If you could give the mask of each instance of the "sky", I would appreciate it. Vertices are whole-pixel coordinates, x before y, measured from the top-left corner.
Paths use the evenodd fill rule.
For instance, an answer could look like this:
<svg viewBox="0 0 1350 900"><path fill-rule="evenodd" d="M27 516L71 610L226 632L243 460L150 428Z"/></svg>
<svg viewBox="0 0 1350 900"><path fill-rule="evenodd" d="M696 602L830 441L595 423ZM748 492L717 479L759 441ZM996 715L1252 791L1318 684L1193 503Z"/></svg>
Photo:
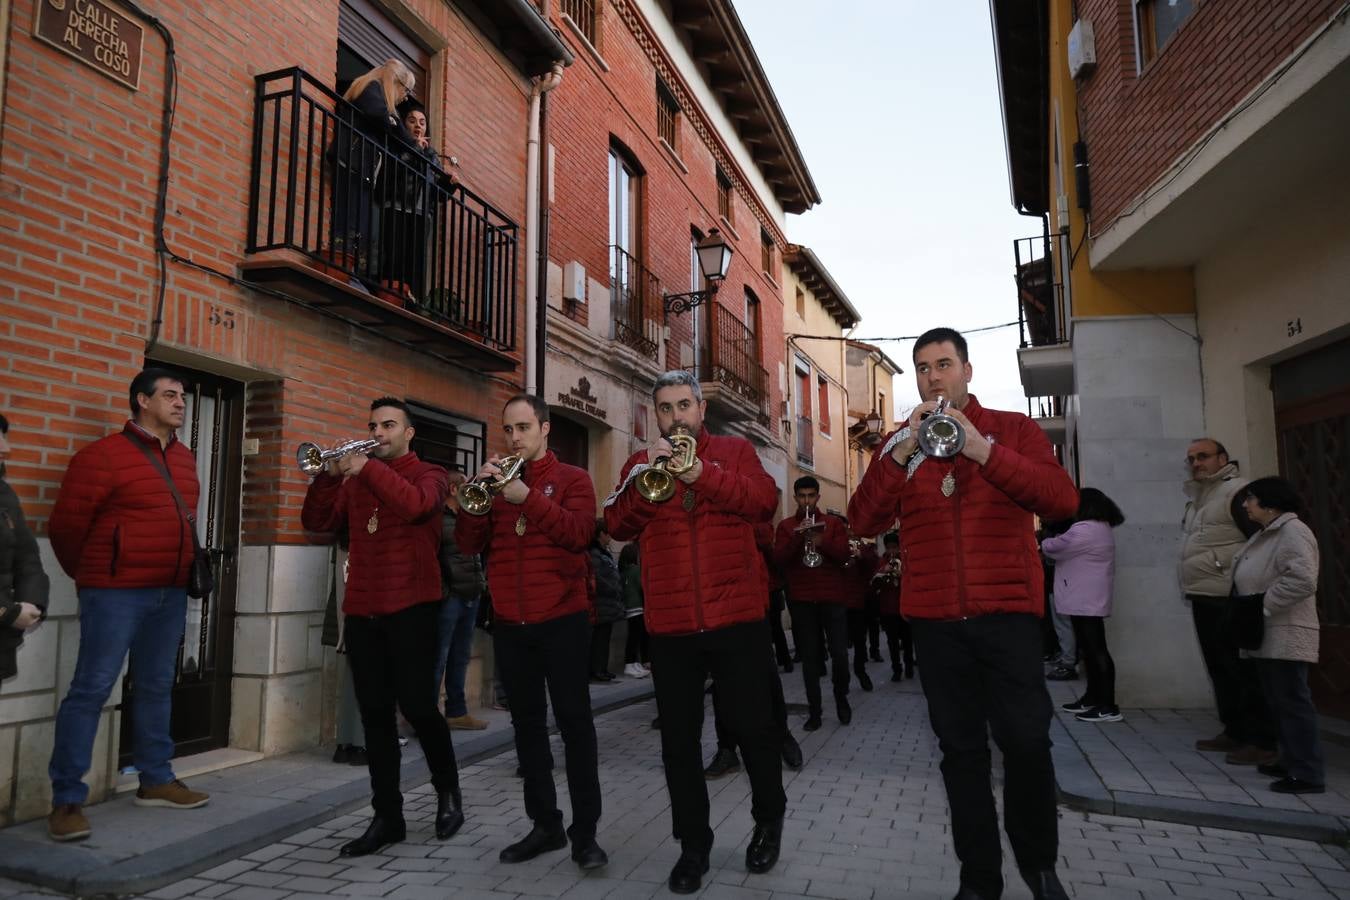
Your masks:
<svg viewBox="0 0 1350 900"><path fill-rule="evenodd" d="M1011 203L988 4L982 0L954 0L942 3L897 0L733 0L822 196L822 203L801 216L787 216L788 240L811 247L863 317L853 336L867 338L913 335L940 324L963 330L1017 321L1018 308L1013 279L1013 239L1040 234L1040 219L1017 215ZM987 407L1027 411L1017 366L1018 327L968 336L973 374L971 389ZM895 378L896 415L918 402L911 361L912 341L876 343L906 371Z"/></svg>

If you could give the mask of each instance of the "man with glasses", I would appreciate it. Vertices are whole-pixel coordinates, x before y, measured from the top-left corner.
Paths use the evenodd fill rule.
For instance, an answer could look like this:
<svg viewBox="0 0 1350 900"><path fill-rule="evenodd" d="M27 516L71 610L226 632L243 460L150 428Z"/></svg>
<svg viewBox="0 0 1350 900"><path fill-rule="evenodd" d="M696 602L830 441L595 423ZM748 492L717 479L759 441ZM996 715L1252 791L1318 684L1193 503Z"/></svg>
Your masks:
<svg viewBox="0 0 1350 900"><path fill-rule="evenodd" d="M1224 730L1213 738L1196 740L1196 750L1226 753L1229 764L1254 765L1271 760L1276 745L1273 725L1254 670L1229 637L1224 622L1232 584L1232 559L1245 542L1250 524L1235 501L1247 481L1239 476L1238 464L1217 440L1205 437L1191 442L1185 459L1191 478L1183 485L1188 498L1184 516L1179 572L1182 589L1191 609L1205 665L1212 680L1218 714Z"/></svg>

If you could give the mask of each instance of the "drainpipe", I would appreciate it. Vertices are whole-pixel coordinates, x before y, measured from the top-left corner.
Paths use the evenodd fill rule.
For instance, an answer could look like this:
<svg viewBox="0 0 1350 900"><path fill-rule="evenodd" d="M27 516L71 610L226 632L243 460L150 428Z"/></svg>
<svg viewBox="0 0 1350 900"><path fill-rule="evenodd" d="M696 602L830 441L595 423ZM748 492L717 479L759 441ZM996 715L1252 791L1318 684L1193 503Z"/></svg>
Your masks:
<svg viewBox="0 0 1350 900"><path fill-rule="evenodd" d="M541 245L541 159L540 144L542 96L558 85L562 79L563 63L555 62L550 73L533 79L529 101L526 170L525 260L526 310L523 390L543 394L542 385L536 383L542 371L537 358L543 352L542 327L544 319L536 299L532 294L541 276L540 253Z"/></svg>

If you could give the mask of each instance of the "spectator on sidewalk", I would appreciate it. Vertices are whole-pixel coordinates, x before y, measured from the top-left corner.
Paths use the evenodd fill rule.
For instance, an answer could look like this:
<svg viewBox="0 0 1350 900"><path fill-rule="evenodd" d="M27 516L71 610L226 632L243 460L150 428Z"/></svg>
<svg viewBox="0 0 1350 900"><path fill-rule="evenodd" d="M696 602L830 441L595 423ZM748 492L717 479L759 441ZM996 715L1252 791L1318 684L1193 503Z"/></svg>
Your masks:
<svg viewBox="0 0 1350 900"><path fill-rule="evenodd" d="M305 530L326 538L345 526L349 539L348 574L343 602L345 642L366 739L374 815L363 835L340 846L342 857L364 856L407 838L400 785L401 757L397 715L400 711L416 734L428 766L437 803L433 828L438 841L452 837L464 823L458 771L449 729L437 706L434 677L442 589L437 556L448 483L445 469L423 461L409 447L416 430L409 405L395 397L379 397L370 404L367 431L380 444L368 455L353 452L329 461L309 484L300 515Z"/></svg>
<svg viewBox="0 0 1350 900"><path fill-rule="evenodd" d="M444 714L450 728L458 730L484 730L488 723L469 714L465 692L465 681L471 657L480 601L486 586L479 555L460 552L455 539L455 528L460 512L456 490L467 480L462 472L450 472L439 556L443 587L435 684L438 694L443 688L445 696Z"/></svg>
<svg viewBox="0 0 1350 900"><path fill-rule="evenodd" d="M619 565L627 627L624 674L634 678L645 678L650 676L648 665L650 661L647 632L645 628L643 595L641 581L639 546L638 542L628 542L620 553Z"/></svg>
<svg viewBox="0 0 1350 900"><path fill-rule="evenodd" d="M1190 603L1195 630L1206 668L1212 681L1218 715L1224 730L1214 737L1195 741L1196 750L1225 753L1231 763L1255 765L1276 749L1275 727L1253 662L1243 659L1227 628L1227 611L1232 582L1232 560L1252 531L1237 499L1244 485L1237 460L1230 460L1225 446L1208 436L1191 442L1185 459L1192 478L1183 485L1188 498L1183 519L1179 575L1185 599Z"/></svg>
<svg viewBox="0 0 1350 900"><path fill-rule="evenodd" d="M208 794L188 789L173 773L174 743L170 733L171 699L179 647L185 631L188 575L194 561L193 523L180 510L196 510L199 492L195 456L176 436L185 419L186 395L183 378L166 369L148 368L134 378L128 391L132 419L119 431L80 449L69 464L47 527L53 550L63 569L74 578L79 599L80 638L74 675L56 716L54 744L49 768L53 808L48 820L49 835L58 842L82 839L91 833L82 809L89 790L82 777L88 772L102 709L129 655L134 688L126 699L132 724L133 763L141 780L134 804L192 810L208 803Z"/></svg>
<svg viewBox="0 0 1350 900"><path fill-rule="evenodd" d="M1034 534L1034 515L1051 520L1071 518L1078 506L1077 492L1040 427L1024 414L983 408L968 389L972 374L965 337L952 329L938 328L919 336L912 351L921 403L911 412L907 426L886 439L850 502L849 519L860 534L880 533L899 517L905 558L900 609L911 621L932 726L939 739L956 853L961 863L961 898L998 898L1003 891L1002 854L991 784L990 732L1003 754L1005 827L1020 872L1035 898L1066 898L1055 871L1058 855L1057 790L1048 734L1053 712L1043 673L1040 622L1044 593ZM924 414L931 414L941 396L950 404L947 413L964 432L964 444L955 456L930 459L917 443Z"/></svg>
<svg viewBox="0 0 1350 900"><path fill-rule="evenodd" d="M45 618L48 603L49 580L43 568L36 539L26 523L18 497L5 479L7 459L10 453L8 420L0 414L0 679L8 679L17 673L17 652L26 632Z"/></svg>
<svg viewBox="0 0 1350 900"><path fill-rule="evenodd" d="M1081 488L1078 512L1073 523L1063 534L1045 539L1041 545L1042 552L1055 563L1053 599L1057 613L1070 619L1087 677L1087 691L1078 699L1061 707L1074 715L1077 720L1088 722L1118 722L1122 717L1115 701L1115 667L1107 645L1104 622L1112 610L1115 546L1112 530L1124 522L1124 517L1115 503L1097 488Z"/></svg>
<svg viewBox="0 0 1350 900"><path fill-rule="evenodd" d="M1320 627L1315 595L1319 570L1319 551L1315 535L1299 517L1303 506L1294 486L1283 478L1270 477L1253 480L1238 496L1248 517L1260 527L1234 559L1234 592L1237 596L1263 594L1264 635L1259 648L1246 654L1253 659L1278 727L1279 758L1258 763L1259 772L1279 778L1270 784L1271 791L1294 794L1323 793L1325 779L1317 713L1308 688L1308 667L1318 662Z"/></svg>
<svg viewBox="0 0 1350 900"><path fill-rule="evenodd" d="M623 590L618 565L609 547L609 536L604 527L603 519L596 519L594 534L588 552L594 587L593 605L595 621L592 631L590 653L590 680L595 683L609 683L616 677L608 670L609 664L613 624L624 619L626 612L623 597Z"/></svg>

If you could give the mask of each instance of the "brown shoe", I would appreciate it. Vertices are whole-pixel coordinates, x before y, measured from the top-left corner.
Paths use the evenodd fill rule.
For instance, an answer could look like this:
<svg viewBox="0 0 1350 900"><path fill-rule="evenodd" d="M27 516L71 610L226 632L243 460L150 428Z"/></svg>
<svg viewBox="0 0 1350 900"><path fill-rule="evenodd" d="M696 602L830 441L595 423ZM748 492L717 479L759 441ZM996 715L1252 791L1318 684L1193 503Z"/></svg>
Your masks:
<svg viewBox="0 0 1350 900"><path fill-rule="evenodd" d="M476 718L466 713L465 715L456 717L447 717L446 720L449 727L456 730L485 730L488 726L488 722Z"/></svg>
<svg viewBox="0 0 1350 900"><path fill-rule="evenodd" d="M166 807L182 809L192 809L202 807L209 802L209 794L191 790L180 780L176 779L168 783L151 787L142 785L138 790L133 801L135 805L146 807Z"/></svg>
<svg viewBox="0 0 1350 900"><path fill-rule="evenodd" d="M1278 752L1269 750L1265 750L1255 746L1244 746L1225 755L1225 762L1230 765L1241 766L1248 766L1269 765L1278 762Z"/></svg>
<svg viewBox="0 0 1350 900"><path fill-rule="evenodd" d="M80 804L65 804L53 808L48 817L49 836L54 840L61 842L72 841L87 838L91 832L89 821L82 812Z"/></svg>
<svg viewBox="0 0 1350 900"><path fill-rule="evenodd" d="M1211 739L1200 739L1195 742L1195 750L1203 752L1221 752L1228 753L1241 749L1243 745L1230 737L1224 732Z"/></svg>

